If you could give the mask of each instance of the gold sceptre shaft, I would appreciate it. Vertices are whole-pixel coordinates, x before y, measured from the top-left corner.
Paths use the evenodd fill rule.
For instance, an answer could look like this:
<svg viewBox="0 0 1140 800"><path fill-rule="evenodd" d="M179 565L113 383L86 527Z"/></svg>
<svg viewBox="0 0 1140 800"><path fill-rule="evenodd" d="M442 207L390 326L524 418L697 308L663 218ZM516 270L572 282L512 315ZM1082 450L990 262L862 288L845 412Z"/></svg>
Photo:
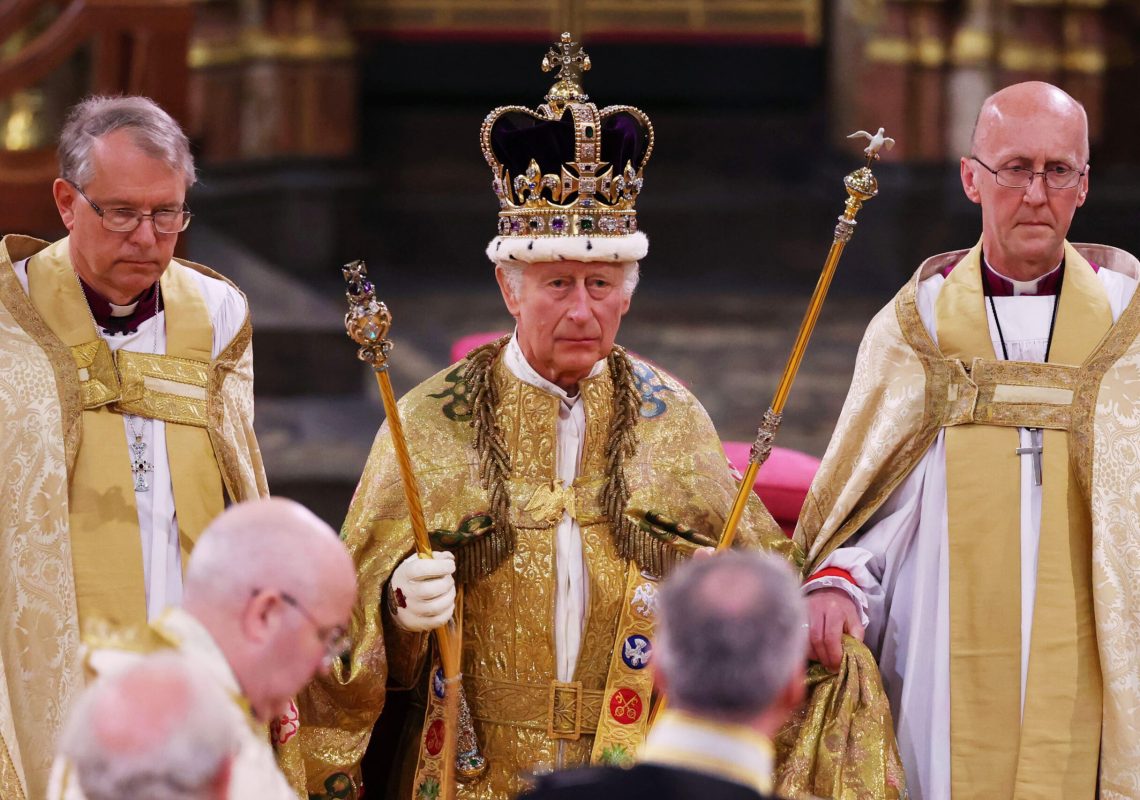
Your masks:
<svg viewBox="0 0 1140 800"><path fill-rule="evenodd" d="M879 157L879 150L885 145L889 150L895 141L884 135L880 127L875 135L862 131L852 134L847 138L865 137L871 142L865 150L866 164L845 177L844 183L848 196L843 214L838 218L831 246L771 404L763 417L750 452L749 465L742 479L716 549L724 550L732 545L740 519L753 488L757 472L770 455L775 436L781 422L784 408L793 383L820 313L843 250L852 237L857 223L855 218L864 203L878 194L878 183L871 171L871 166Z"/></svg>
<svg viewBox="0 0 1140 800"><path fill-rule="evenodd" d="M757 471L769 457L776 432L782 419L782 412L846 243L850 241L857 223L855 217L863 203L877 195L878 184L869 166L880 157L878 152L884 145L890 150L895 140L884 136L881 127L875 135L862 131L852 134L848 138L864 136L871 141L864 151L867 158L865 165L845 177L844 183L848 196L843 214L839 217L834 233L833 241L772 402L763 417L750 452L749 464L739 486L716 549L720 551L731 547L741 516L753 488ZM660 694L650 710L648 725L652 726L667 704L667 696Z"/></svg>
<svg viewBox="0 0 1140 800"><path fill-rule="evenodd" d="M345 326L349 336L359 345L358 358L372 366L379 388L400 472L417 554L421 558L432 559L432 546L425 522L418 484L411 460L388 370L388 355L394 345L387 337L391 324L391 316L386 306L375 297L374 287L368 278L365 262L357 260L342 267L349 309L345 316ZM453 800L456 789L456 752L462 701L460 662L460 630L452 620L434 630L444 676L444 745L441 754L441 791L443 800ZM461 608L461 594L457 599L457 610Z"/></svg>

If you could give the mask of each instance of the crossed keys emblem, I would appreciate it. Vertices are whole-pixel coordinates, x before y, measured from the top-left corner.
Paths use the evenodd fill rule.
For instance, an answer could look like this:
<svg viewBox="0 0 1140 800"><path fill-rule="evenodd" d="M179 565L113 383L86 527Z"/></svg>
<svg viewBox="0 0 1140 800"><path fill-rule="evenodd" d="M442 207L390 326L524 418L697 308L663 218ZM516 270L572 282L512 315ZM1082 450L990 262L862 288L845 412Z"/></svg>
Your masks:
<svg viewBox="0 0 1140 800"><path fill-rule="evenodd" d="M631 724L637 721L642 715L643 705L641 698L635 691L627 688L621 688L614 692L610 701L610 714L618 722L622 724Z"/></svg>

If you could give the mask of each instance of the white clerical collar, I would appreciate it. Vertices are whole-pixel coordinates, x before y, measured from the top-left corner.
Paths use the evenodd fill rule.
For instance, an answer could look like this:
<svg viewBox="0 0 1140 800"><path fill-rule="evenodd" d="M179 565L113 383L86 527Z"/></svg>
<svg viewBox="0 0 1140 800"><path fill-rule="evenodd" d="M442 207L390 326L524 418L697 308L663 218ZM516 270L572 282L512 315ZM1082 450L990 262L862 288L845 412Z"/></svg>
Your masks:
<svg viewBox="0 0 1140 800"><path fill-rule="evenodd" d="M763 795L770 794L773 787L774 750L770 741L747 726L710 721L673 708L663 712L652 727L640 752L639 762L682 768L709 774L750 787Z"/></svg>
<svg viewBox="0 0 1140 800"><path fill-rule="evenodd" d="M1038 294L1038 288L1040 283L1056 273L1061 267L1064 261L1063 257L1058 263L1056 267L1035 279L1027 281L1021 281L1013 279L999 272L990 265L987 259L983 257L983 261L987 270L1001 280L1011 284L1013 288L1013 296L1018 296L1027 294L1034 295Z"/></svg>
<svg viewBox="0 0 1140 800"><path fill-rule="evenodd" d="M528 384L536 387L556 396L568 407L572 407L579 401L581 396L580 392L572 396L556 384L543 377L529 364L518 343L516 328L504 351L504 361L509 370L519 379ZM596 376L605 368L606 360L602 359L595 363L587 377L591 378Z"/></svg>
<svg viewBox="0 0 1140 800"><path fill-rule="evenodd" d="M117 305L108 301L108 305L110 306L110 315L113 317L125 317L133 314L139 303L137 301L124 305Z"/></svg>

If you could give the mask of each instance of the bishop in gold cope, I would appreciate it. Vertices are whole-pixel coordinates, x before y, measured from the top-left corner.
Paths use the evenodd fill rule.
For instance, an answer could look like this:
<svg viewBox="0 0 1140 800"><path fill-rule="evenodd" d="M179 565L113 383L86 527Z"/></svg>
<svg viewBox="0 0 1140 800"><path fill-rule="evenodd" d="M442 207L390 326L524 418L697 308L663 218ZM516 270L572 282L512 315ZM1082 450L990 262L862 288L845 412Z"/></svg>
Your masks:
<svg viewBox="0 0 1140 800"><path fill-rule="evenodd" d="M1132 255L1103 245L1070 244L1066 239L1073 217L1089 195L1090 174L1087 118L1079 103L1056 86L1032 81L1007 87L986 99L960 170L964 193L981 211L981 238L974 247L929 258L867 329L846 403L795 534L808 555L811 636L817 658L834 665L843 631L863 637L878 660L892 709L911 796L920 800L949 797L1132 798L1140 786L1140 668L1135 632L1140 624L1135 493L1140 471L1135 455L1140 415L1140 305L1134 297L1140 265Z"/></svg>
<svg viewBox="0 0 1140 800"><path fill-rule="evenodd" d="M175 243L192 218L184 200L196 174L186 138L174 120L151 101L135 97L88 98L72 110L59 139L60 176L52 188L67 236L53 244L12 234L0 241L0 483L5 497L0 539L0 796L43 797L60 724L82 682L78 631L87 620L98 618L124 625L142 625L181 600L182 566L199 534L226 504L268 493L253 427L251 330L246 299L230 281L208 268L173 258Z"/></svg>

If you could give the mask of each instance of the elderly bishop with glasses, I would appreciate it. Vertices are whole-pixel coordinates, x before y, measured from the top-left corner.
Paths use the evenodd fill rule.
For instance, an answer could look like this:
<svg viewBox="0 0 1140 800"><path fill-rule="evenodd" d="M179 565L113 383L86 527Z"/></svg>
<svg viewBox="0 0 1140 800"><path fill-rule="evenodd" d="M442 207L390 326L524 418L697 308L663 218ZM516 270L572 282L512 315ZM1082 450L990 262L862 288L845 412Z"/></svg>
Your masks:
<svg viewBox="0 0 1140 800"><path fill-rule="evenodd" d="M177 123L153 102L139 97L91 98L72 109L59 142L60 175L52 189L68 237L52 244L13 234L0 241L0 478L4 506L0 533L0 796L42 797L62 717L82 683L78 653L80 628L93 618L140 626L181 600L184 562L204 528L227 504L268 494L253 427L251 330L246 299L232 283L210 269L172 258L176 242L191 220L184 199L196 176L187 140Z"/></svg>
<svg viewBox="0 0 1140 800"><path fill-rule="evenodd" d="M85 633L84 667L99 678L121 675L149 653L176 652L193 671L221 689L227 702L213 710L216 724L227 731L237 743L224 796L228 800L297 800L297 791L288 783L266 735L266 724L276 720L280 738L296 736L297 722L290 698L317 674L325 674L351 647L346 631L356 597L354 566L337 533L300 504L279 497L234 504L208 525L187 564L183 606L168 608L147 626L125 630L92 625ZM113 747L118 758L104 760L100 771L91 767L101 759L75 730L82 717L82 702L63 737L65 742L52 773L48 800L78 800L98 796L159 800L199 798L188 786L159 779L175 762L192 765L201 759L201 748L170 748L140 765L146 744L118 721L94 715L88 737ZM174 707L154 710L157 716L177 714ZM117 796L107 785L118 781Z"/></svg>
<svg viewBox="0 0 1140 800"><path fill-rule="evenodd" d="M817 658L835 666L843 631L862 637L876 656L891 704L911 797L1092 798L1134 798L1140 783L1140 661L1136 645L1140 604L1134 576L1140 565L1135 489L1140 483L1140 381L1140 304L1133 298L1140 266L1135 257L1111 247L1068 243L1069 226L1090 189L1087 115L1074 99L1053 85L1033 82L1005 87L984 102L960 176L966 197L981 208L982 238L974 248L931 257L867 329L845 407L796 531L807 557L811 636Z"/></svg>

